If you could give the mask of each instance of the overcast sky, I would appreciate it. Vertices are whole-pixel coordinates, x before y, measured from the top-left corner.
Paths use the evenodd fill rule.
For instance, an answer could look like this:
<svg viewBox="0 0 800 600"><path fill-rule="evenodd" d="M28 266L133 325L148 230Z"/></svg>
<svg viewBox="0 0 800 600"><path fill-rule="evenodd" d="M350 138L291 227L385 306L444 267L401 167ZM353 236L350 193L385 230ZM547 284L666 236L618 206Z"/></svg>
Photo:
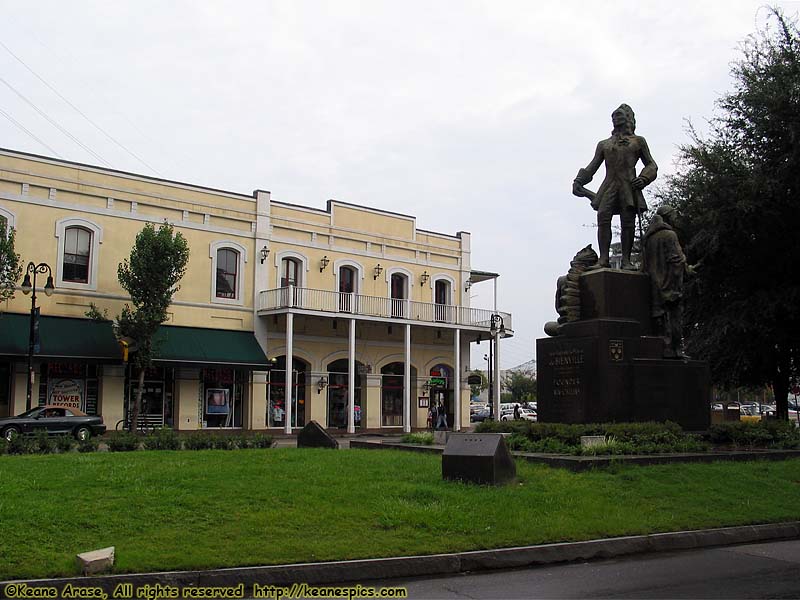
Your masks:
<svg viewBox="0 0 800 600"><path fill-rule="evenodd" d="M760 1L570 2L502 1L234 1L0 1L0 146L249 194L255 188L271 190L273 199L320 208L331 198L417 216L417 227L453 234L460 230L472 232L473 269L500 272L498 309L512 313L515 336L500 345L503 369L532 359L544 322L554 319L554 284L578 249L596 241L595 216L587 201L570 195L572 178L591 159L596 143L610 134L610 112L624 101L635 109L638 134L646 137L662 179L673 171L677 145L686 143L685 119L702 126L720 94L731 88L730 62L739 57L738 43L766 22L767 12ZM491 282L472 287L472 306L492 308ZM480 367L485 349L474 348L472 366ZM800 2L781 2L787 14L795 14Z"/></svg>

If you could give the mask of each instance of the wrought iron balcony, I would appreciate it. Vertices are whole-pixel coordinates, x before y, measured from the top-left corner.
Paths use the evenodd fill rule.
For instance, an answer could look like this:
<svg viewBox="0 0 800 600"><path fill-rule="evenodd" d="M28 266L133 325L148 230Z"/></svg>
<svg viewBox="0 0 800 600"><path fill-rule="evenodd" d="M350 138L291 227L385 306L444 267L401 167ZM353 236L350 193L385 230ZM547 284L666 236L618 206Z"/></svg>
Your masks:
<svg viewBox="0 0 800 600"><path fill-rule="evenodd" d="M260 292L258 299L258 312L262 315L289 309L391 320L411 321L436 324L449 324L490 330L492 314L500 314L507 336L512 335L511 314L484 309L468 308L457 306L383 297L368 296L356 294L289 286Z"/></svg>

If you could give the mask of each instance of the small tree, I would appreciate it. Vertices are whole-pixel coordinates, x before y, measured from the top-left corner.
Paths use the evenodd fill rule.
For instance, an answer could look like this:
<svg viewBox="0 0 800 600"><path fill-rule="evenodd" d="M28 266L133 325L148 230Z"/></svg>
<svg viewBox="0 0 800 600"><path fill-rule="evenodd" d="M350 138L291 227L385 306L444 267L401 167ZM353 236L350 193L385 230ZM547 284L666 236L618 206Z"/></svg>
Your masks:
<svg viewBox="0 0 800 600"><path fill-rule="evenodd" d="M481 384L474 384L470 385L471 397L478 397L484 390L488 388L488 380L485 374L478 370L473 370L470 374L470 376L480 376Z"/></svg>
<svg viewBox="0 0 800 600"><path fill-rule="evenodd" d="M19 255L15 251L14 245L15 241L15 229L9 226L7 221L4 217L0 216L0 303L13 299L16 285L22 273L22 266Z"/></svg>
<svg viewBox="0 0 800 600"><path fill-rule="evenodd" d="M167 312L174 294L179 290L179 283L186 271L189 255L188 245L181 233L174 233L171 225L164 222L157 231L152 224L147 224L137 236L129 258L118 265L118 280L130 296L133 308L126 304L117 319L117 336L135 339L137 347L130 360L138 373L138 388L135 396L130 425L132 432L137 429L146 369L150 367L156 355L153 339L158 328L167 318Z"/></svg>
<svg viewBox="0 0 800 600"><path fill-rule="evenodd" d="M516 371L511 371L504 377L503 386L511 395L513 402L524 402L536 400L537 387L536 378L525 373Z"/></svg>

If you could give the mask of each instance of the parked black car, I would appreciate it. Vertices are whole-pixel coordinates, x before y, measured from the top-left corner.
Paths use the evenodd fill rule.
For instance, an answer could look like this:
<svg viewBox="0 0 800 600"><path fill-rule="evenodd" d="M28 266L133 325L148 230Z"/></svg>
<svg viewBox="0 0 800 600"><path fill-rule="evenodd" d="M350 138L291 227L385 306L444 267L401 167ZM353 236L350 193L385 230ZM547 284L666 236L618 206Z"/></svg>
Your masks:
<svg viewBox="0 0 800 600"><path fill-rule="evenodd" d="M90 416L76 409L50 405L39 406L14 417L0 418L0 433L6 440L10 440L17 435L34 433L38 431L44 431L51 435L73 435L77 439L82 441L88 439L94 435L101 435L107 431L101 416Z"/></svg>

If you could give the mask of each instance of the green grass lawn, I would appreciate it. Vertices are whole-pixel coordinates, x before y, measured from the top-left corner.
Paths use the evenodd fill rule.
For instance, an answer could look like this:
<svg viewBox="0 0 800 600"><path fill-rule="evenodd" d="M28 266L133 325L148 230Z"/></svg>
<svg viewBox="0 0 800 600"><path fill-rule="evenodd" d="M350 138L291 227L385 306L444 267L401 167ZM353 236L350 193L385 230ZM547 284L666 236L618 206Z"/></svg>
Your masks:
<svg viewBox="0 0 800 600"><path fill-rule="evenodd" d="M231 451L161 451L0 457L0 579L75 575L75 553L116 545L116 572L190 569L434 553L731 525L787 521L800 519L800 461L727 463L612 468L577 474L518 461L518 482L500 489L441 481L440 456L388 451L271 449Z"/></svg>

